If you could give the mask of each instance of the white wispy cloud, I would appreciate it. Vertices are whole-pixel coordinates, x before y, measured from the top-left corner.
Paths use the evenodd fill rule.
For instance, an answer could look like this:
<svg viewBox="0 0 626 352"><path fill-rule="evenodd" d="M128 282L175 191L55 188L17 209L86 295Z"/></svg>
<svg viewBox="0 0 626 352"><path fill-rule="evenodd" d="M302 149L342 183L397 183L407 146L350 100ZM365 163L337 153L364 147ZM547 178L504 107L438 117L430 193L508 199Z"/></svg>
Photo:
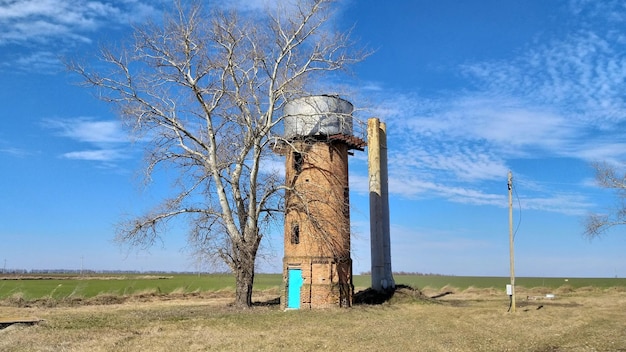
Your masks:
<svg viewBox="0 0 626 352"><path fill-rule="evenodd" d="M3 136L0 136L0 155L5 155L13 157L21 158L26 157L37 154L38 152L18 146L21 143L16 143L7 139L3 138Z"/></svg>
<svg viewBox="0 0 626 352"><path fill-rule="evenodd" d="M2 66L22 69L26 71L36 70L41 73L42 68L53 68L58 69L60 65L58 57L71 48L81 44L92 43L99 29L129 25L149 17L153 17L157 12L154 2L134 0L78 0L74 1L56 0L0 0L0 48L4 47L0 56L3 60ZM53 66L51 60L55 61Z"/></svg>
<svg viewBox="0 0 626 352"><path fill-rule="evenodd" d="M259 0L233 0L231 1L219 2L214 5L228 9L235 9L239 11L261 11L269 9L273 7L281 6L281 4L288 3L288 1L281 1Z"/></svg>
<svg viewBox="0 0 626 352"><path fill-rule="evenodd" d="M590 24L564 37L551 38L547 44L522 50L517 57L504 61L490 61L467 63L455 69L473 85L473 89L445 93L437 98L421 97L414 93L383 90L364 93L376 100L372 113L386 122L388 131L390 192L403 197L440 197L455 202L474 204L507 205L502 192L491 194L489 184L504 181L512 159L573 158L586 162L594 160L625 160L626 156L623 140L622 126L626 121L626 100L623 87L626 80L626 37L621 34L626 12L622 2L604 2L600 7L593 5L599 2L581 0L570 3L577 20ZM583 214L591 203L585 196L566 192L556 189L535 189L523 199L524 208L552 211L575 215ZM612 20L594 27L589 17L610 12Z"/></svg>
<svg viewBox="0 0 626 352"><path fill-rule="evenodd" d="M156 13L155 9L146 2L134 1L96 1L79 0L70 2L62 0L3 0L0 4L0 32L0 45L9 42L40 42L52 39L65 39L87 41L91 41L87 34L95 31L108 24L129 24L133 21L141 20Z"/></svg>
<svg viewBox="0 0 626 352"><path fill-rule="evenodd" d="M588 0L569 0L569 6L572 12L576 15L587 14L587 16L601 19L602 21L615 22L626 22L626 14L624 11L624 3L620 0L606 0L602 1Z"/></svg>
<svg viewBox="0 0 626 352"><path fill-rule="evenodd" d="M26 71L46 72L53 73L57 72L61 70L59 56L58 54L50 51L34 51L36 52L27 53L21 56L17 57L11 62L4 62L3 66L7 67L9 66Z"/></svg>
<svg viewBox="0 0 626 352"><path fill-rule="evenodd" d="M506 104L482 97L464 96L447 104L419 103L411 105L415 110L380 113L388 122L389 166L389 188L392 195L410 198L440 197L453 202L478 205L506 206L507 202L503 188L492 194L489 190L496 183L502 184L510 167L509 160L515 158L560 157L575 155L581 157L592 150L579 142L585 125L567 123L563 116L550 111L536 111L531 107L525 109L522 105ZM580 216L591 203L581 197L536 190L524 199L524 208L557 212ZM617 149L608 146L612 152Z"/></svg>
<svg viewBox="0 0 626 352"><path fill-rule="evenodd" d="M547 45L531 50L512 62L492 62L472 64L464 67L465 73L478 80L477 85L512 96L521 96L530 104L556 107L560 112L567 116L569 121L580 121L603 129L610 128L613 123L626 119L626 104L621 87L626 77L626 55L624 55L625 44L615 40L612 35L585 30L569 35L568 38L553 41Z"/></svg>
<svg viewBox="0 0 626 352"><path fill-rule="evenodd" d="M524 147L552 150L561 146L568 140L578 135L581 124L570 120L556 112L550 107L529 105L516 97L495 96L489 93L465 93L455 96L450 96L436 101L423 99L418 97L405 96L383 102L382 109L378 114L384 116L389 126L411 145L419 145L425 138L438 141L451 141L450 145L457 149L459 142L466 144L471 142L483 144L485 149L489 146L496 147L499 151L503 148L509 153L522 153ZM401 111L395 110L387 106L403 107ZM409 104L404 103L410 99L414 101Z"/></svg>
<svg viewBox="0 0 626 352"><path fill-rule="evenodd" d="M264 174L272 175L276 174L280 175L280 174L284 173L285 166L285 162L283 157L276 156L272 156L271 158L264 159L264 161L261 165L261 172Z"/></svg>
<svg viewBox="0 0 626 352"><path fill-rule="evenodd" d="M77 141L102 145L114 143L124 143L129 141L129 136L123 129L120 122L113 120L101 121L88 118L83 117L72 119L48 119L44 120L44 126L55 130L59 135L73 139Z"/></svg>
<svg viewBox="0 0 626 352"><path fill-rule="evenodd" d="M27 150L13 147L0 147L0 153L10 155L16 157L25 157L30 155L33 154L32 152Z"/></svg>
<svg viewBox="0 0 626 352"><path fill-rule="evenodd" d="M440 197L454 202L475 205L488 205L501 206L506 205L506 199L502 192L498 194L492 194L470 186L468 185L454 186L454 182L442 182L425 180L426 177L420 177L420 175L411 175L399 173L394 175L390 175L389 188L394 197L401 196L409 198L419 198Z"/></svg>
<svg viewBox="0 0 626 352"><path fill-rule="evenodd" d="M62 155L63 158L78 160L86 160L110 163L118 160L127 159L130 155L121 147L129 143L129 136L124 130L118 121L108 120L104 121L81 117L73 119L47 119L43 121L44 127L52 130L59 136L67 138L91 146L86 150L67 152Z"/></svg>
<svg viewBox="0 0 626 352"><path fill-rule="evenodd" d="M128 154L125 154L123 150L117 149L98 149L94 150L89 150L69 152L62 155L63 158L78 160L96 161L103 162L110 162L116 160L124 159L128 158Z"/></svg>
<svg viewBox="0 0 626 352"><path fill-rule="evenodd" d="M286 10L287 12L292 11L297 11L298 1L292 0L231 0L227 1L215 2L210 3L210 6L215 6L224 9L235 10L241 12L256 12L267 11L274 12L278 9ZM347 5L350 0L343 0L333 4L335 10L341 10L342 7Z"/></svg>

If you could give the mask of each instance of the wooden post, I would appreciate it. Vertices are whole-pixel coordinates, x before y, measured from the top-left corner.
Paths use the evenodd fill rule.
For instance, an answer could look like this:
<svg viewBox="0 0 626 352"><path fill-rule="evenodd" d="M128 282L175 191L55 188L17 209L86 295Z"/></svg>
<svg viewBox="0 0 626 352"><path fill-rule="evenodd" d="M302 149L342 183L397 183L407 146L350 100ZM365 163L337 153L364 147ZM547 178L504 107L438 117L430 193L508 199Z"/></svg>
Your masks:
<svg viewBox="0 0 626 352"><path fill-rule="evenodd" d="M514 258L514 243L513 228L512 195L512 186L513 188L512 179L512 173L513 172L509 171L508 176L508 188L509 210L509 231L510 253L510 272L511 294L511 312L515 313L516 309L515 288L515 281Z"/></svg>

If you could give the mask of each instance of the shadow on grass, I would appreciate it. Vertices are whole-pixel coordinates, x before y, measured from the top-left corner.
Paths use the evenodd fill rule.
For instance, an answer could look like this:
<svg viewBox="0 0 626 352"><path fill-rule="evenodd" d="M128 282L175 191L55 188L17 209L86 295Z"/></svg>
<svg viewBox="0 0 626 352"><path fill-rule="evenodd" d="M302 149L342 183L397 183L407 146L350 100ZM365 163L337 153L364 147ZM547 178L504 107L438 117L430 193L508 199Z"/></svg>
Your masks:
<svg viewBox="0 0 626 352"><path fill-rule="evenodd" d="M256 301L252 303L253 306L258 307L269 307L276 306L280 305L280 297L278 297L264 301Z"/></svg>
<svg viewBox="0 0 626 352"><path fill-rule="evenodd" d="M398 303L417 302L432 303L437 301L434 299L453 293L451 292L447 292L433 297L429 297L424 294L418 289L405 285L398 285L393 289L380 292L369 288L355 293L353 297L353 305L379 305L387 303ZM280 305L280 296L266 301L259 301L253 302L253 306L258 307L270 307Z"/></svg>
<svg viewBox="0 0 626 352"><path fill-rule="evenodd" d="M407 285L398 285L393 289L387 290L380 292L370 288L355 293L353 300L353 305L379 305L387 303L401 303L416 302L431 303L436 302L433 297L428 297L422 292L420 290Z"/></svg>
<svg viewBox="0 0 626 352"><path fill-rule="evenodd" d="M25 318L19 319L21 318L16 318L14 319L4 319L0 320L0 330L4 329L10 326L20 326L18 325L26 326L30 326L38 324L44 320L39 319Z"/></svg>

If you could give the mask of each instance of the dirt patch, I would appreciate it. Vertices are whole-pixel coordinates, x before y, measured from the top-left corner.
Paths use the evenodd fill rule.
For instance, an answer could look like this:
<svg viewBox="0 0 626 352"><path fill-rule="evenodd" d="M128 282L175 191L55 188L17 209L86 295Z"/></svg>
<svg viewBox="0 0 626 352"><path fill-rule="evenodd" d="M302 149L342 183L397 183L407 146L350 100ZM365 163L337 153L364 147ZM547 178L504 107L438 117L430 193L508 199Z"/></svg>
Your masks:
<svg viewBox="0 0 626 352"><path fill-rule="evenodd" d="M23 308L29 308L33 307L46 308L76 307L83 306L115 305L127 303L168 301L173 300L206 299L233 299L233 294L229 291L217 291L163 294L164 293L154 292L146 292L129 295L101 294L91 298L85 298L76 296L57 299L48 297L28 300L21 295L15 295L0 301L0 306ZM260 298L265 300L260 305L271 305L275 297L268 298L264 295Z"/></svg>
<svg viewBox="0 0 626 352"><path fill-rule="evenodd" d="M228 305L235 299L232 291L188 294L129 296L124 303L107 305L109 297L100 297L101 302L67 307L0 307L4 316L35 317L45 319L44 323L33 326L14 325L0 331L0 351L44 351L61 350L84 351L252 351L294 351L342 350L349 352L372 351L480 351L491 352L510 351L531 352L546 351L626 351L625 316L623 312L626 297L625 293L595 294L587 292L558 296L553 300L518 301L518 313L507 313L508 299L505 295L492 296L488 292L454 292L435 299L431 297L448 291L429 292L426 296L420 289L401 286L386 296L367 290L358 291L353 308L287 312L278 309L277 291L255 291L255 308L243 310ZM384 301L376 306L357 302L366 292L370 300ZM422 304L435 301L441 304ZM381 341L388 344L382 348Z"/></svg>

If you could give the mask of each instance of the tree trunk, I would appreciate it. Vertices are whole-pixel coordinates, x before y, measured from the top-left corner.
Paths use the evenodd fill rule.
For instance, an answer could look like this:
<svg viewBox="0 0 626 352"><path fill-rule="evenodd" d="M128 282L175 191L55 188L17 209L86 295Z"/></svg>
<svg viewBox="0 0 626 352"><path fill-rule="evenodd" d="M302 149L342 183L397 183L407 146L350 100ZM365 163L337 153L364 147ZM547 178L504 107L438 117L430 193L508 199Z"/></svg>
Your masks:
<svg viewBox="0 0 626 352"><path fill-rule="evenodd" d="M253 231L244 236L248 241L236 241L233 245L233 251L237 254L234 268L235 280L236 278L235 306L242 308L247 308L252 306L252 292L254 280L256 255L261 238L257 235L258 231Z"/></svg>
<svg viewBox="0 0 626 352"><path fill-rule="evenodd" d="M252 293L254 278L254 256L252 260L243 260L237 269L237 271L235 274L236 279L235 306L242 308L248 308L252 306Z"/></svg>

